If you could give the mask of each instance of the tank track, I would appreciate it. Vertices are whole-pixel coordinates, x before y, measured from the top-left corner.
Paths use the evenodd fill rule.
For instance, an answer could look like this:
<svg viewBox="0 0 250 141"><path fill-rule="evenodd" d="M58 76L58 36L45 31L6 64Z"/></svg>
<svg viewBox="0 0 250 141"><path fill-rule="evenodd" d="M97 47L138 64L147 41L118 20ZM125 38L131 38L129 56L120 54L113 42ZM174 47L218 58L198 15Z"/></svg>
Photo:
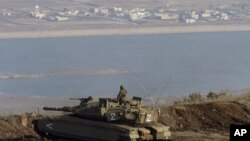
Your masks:
<svg viewBox="0 0 250 141"><path fill-rule="evenodd" d="M33 122L36 132L40 134L40 135L44 140L61 141L111 141L109 140L116 141L154 141L152 140L159 141L168 140L171 134L169 130L169 127L159 124L143 127L134 127L126 125L114 124L97 121L86 120L74 117L67 116L53 119L43 119L37 120Z"/></svg>

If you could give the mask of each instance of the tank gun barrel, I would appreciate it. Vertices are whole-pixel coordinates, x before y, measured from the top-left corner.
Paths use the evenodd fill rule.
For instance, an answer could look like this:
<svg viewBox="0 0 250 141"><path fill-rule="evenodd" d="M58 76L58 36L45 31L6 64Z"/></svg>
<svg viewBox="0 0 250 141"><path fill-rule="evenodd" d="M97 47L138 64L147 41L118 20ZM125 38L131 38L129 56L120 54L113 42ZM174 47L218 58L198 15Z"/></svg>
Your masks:
<svg viewBox="0 0 250 141"><path fill-rule="evenodd" d="M85 100L87 98L70 98L70 100Z"/></svg>
<svg viewBox="0 0 250 141"><path fill-rule="evenodd" d="M64 107L60 108L54 107L43 107L43 110L52 111L58 111L71 112L71 107Z"/></svg>

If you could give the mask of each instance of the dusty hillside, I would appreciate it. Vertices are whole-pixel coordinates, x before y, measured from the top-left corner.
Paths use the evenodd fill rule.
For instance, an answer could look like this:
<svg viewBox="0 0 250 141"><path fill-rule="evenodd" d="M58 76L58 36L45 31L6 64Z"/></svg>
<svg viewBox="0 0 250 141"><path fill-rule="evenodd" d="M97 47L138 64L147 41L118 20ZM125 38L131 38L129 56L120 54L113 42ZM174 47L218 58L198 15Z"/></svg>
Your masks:
<svg viewBox="0 0 250 141"><path fill-rule="evenodd" d="M233 123L243 124L245 123L249 123L250 121L250 102L242 101L241 102L237 101L219 101L215 102L210 102L198 104L175 105L165 108L163 108L161 122L170 124L172 128L172 130L182 131L183 130L192 130L196 131L203 130L228 130L229 125ZM165 119L170 117L170 120Z"/></svg>
<svg viewBox="0 0 250 141"><path fill-rule="evenodd" d="M160 119L161 122L167 125L170 125L173 132L173 140L204 140L211 141L220 140L225 140L225 141L229 140L229 128L230 124L245 124L250 123L250 102L244 101L216 101L214 102L208 102L196 104L180 104L162 108L162 116Z"/></svg>
<svg viewBox="0 0 250 141"><path fill-rule="evenodd" d="M229 129L229 125L233 123L240 123L238 124L250 123L250 102L244 101L224 101L206 102L195 104L182 104L174 105L166 107L162 107L162 115L160 118L160 122L170 126L172 131L172 137L173 141L228 141L229 139L228 133ZM0 118L0 140L23 140L28 141L39 140L37 136L33 130L31 125L28 124L27 127L23 127L18 121L18 116L15 117L11 116L11 117Z"/></svg>
<svg viewBox="0 0 250 141"><path fill-rule="evenodd" d="M21 117L23 116L17 115L14 115L6 117L1 117L0 120L0 141L20 141L18 140L29 141L38 140L38 136L33 129L32 126L31 121L32 123L32 118L29 118L28 116L28 121L24 123L26 124L24 125L22 125L22 122Z"/></svg>

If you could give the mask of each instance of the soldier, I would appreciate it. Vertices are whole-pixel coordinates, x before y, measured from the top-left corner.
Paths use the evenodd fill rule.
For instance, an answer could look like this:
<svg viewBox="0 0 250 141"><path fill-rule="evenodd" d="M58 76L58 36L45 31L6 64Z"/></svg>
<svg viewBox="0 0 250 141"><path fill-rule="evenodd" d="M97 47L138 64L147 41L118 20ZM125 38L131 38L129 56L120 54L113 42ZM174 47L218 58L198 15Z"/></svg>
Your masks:
<svg viewBox="0 0 250 141"><path fill-rule="evenodd" d="M120 104L124 103L127 96L127 91L123 85L121 85L120 88L119 95L118 93L117 100L119 101L119 105Z"/></svg>

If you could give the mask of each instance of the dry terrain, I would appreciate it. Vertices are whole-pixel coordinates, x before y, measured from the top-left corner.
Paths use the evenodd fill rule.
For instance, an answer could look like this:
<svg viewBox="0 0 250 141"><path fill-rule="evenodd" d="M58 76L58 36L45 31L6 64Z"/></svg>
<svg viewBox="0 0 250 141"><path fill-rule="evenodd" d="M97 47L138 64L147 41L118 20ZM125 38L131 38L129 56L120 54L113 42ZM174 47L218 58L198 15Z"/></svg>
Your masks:
<svg viewBox="0 0 250 141"><path fill-rule="evenodd" d="M243 124L250 123L250 102L245 100L236 100L230 101L216 101L188 104L179 104L168 106L162 107L162 115L160 119L162 123L170 126L172 133L172 140L176 141L229 141L229 125L234 123L237 124ZM5 140L38 140L36 133L32 130L32 126L28 123L28 127L24 127L19 123L17 122L18 116L8 116L0 119L0 139Z"/></svg>
<svg viewBox="0 0 250 141"><path fill-rule="evenodd" d="M202 140L211 141L225 141L229 140L229 128L230 124L245 124L250 123L250 102L242 100L240 101L221 101L200 103L196 104L192 104L176 105L163 108L163 114L160 120L161 122L171 126L173 134L173 140L178 141L192 141L196 140L198 141Z"/></svg>

